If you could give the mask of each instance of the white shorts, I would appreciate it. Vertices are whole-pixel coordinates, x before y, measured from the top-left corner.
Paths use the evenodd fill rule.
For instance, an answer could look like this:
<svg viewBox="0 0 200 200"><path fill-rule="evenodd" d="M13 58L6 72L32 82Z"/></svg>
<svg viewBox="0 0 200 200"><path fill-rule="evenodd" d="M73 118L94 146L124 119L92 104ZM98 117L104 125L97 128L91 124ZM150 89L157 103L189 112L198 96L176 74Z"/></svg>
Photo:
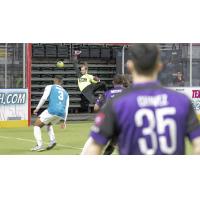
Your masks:
<svg viewBox="0 0 200 200"><path fill-rule="evenodd" d="M46 125L50 124L54 125L58 123L58 121L59 123L61 119L62 121L62 118L58 116L50 114L47 109L45 110L41 113L39 117L41 122L45 124Z"/></svg>

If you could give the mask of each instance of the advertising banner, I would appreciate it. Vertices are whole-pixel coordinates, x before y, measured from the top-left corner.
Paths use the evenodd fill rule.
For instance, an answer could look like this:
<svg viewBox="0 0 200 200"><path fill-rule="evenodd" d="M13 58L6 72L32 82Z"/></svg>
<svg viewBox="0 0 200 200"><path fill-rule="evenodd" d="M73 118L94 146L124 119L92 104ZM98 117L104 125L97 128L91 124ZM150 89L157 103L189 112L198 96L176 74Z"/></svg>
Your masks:
<svg viewBox="0 0 200 200"><path fill-rule="evenodd" d="M175 89L174 90L182 93L186 95L191 99L193 106L195 110L199 117L200 115L200 87L176 87L178 88L174 87L171 87L171 89Z"/></svg>
<svg viewBox="0 0 200 200"><path fill-rule="evenodd" d="M26 89L0 89L0 127L20 127L27 126L28 120L28 90Z"/></svg>

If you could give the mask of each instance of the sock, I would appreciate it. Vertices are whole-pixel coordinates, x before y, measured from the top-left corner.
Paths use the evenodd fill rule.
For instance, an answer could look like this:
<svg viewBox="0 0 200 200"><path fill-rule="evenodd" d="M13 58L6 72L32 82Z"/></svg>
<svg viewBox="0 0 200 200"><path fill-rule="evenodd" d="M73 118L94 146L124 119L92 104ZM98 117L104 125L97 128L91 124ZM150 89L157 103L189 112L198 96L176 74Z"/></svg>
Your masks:
<svg viewBox="0 0 200 200"><path fill-rule="evenodd" d="M40 127L36 126L34 126L34 136L38 146L42 146L43 142L42 141L41 131Z"/></svg>
<svg viewBox="0 0 200 200"><path fill-rule="evenodd" d="M47 131L49 136L50 142L57 142L55 140L55 136L54 132L53 127L51 124L50 126L48 125L47 124L46 129Z"/></svg>

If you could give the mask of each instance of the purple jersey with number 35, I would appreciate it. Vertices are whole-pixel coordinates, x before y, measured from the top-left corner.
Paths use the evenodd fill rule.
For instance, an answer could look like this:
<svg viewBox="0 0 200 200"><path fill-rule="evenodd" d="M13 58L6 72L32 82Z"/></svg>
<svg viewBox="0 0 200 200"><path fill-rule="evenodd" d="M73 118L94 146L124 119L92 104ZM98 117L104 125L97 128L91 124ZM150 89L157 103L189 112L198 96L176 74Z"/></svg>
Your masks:
<svg viewBox="0 0 200 200"><path fill-rule="evenodd" d="M107 102L96 117L95 122L91 129L91 136L98 144L105 145L110 140L115 139L118 145L120 154L145 154L149 155L154 154L161 155L185 154L185 136L192 140L200 136L200 125L191 103L187 96L162 87L158 82L148 82L150 83L136 84L125 90L118 96Z"/></svg>

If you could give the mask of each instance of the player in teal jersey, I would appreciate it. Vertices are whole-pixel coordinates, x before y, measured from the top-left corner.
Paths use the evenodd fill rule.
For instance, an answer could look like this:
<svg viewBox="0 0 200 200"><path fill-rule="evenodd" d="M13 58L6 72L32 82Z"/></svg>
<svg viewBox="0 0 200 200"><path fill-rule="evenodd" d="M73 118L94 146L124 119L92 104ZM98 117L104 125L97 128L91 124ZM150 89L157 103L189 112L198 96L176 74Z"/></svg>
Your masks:
<svg viewBox="0 0 200 200"><path fill-rule="evenodd" d="M61 124L61 128L65 128L66 126L66 122L68 113L69 101L69 96L65 89L61 86L62 82L62 77L58 76L55 76L54 80L54 84L46 86L44 93L38 105L34 111L34 114L38 115L37 114L40 108L42 107L46 100L48 100L49 101L48 108L42 112L36 120L34 124L34 136L37 143L37 145L30 150L35 151L51 150L56 144L55 136L54 132L53 127L52 125L56 124L63 120L63 123ZM45 125L50 139L50 142L47 148L44 147L41 134L41 128Z"/></svg>

